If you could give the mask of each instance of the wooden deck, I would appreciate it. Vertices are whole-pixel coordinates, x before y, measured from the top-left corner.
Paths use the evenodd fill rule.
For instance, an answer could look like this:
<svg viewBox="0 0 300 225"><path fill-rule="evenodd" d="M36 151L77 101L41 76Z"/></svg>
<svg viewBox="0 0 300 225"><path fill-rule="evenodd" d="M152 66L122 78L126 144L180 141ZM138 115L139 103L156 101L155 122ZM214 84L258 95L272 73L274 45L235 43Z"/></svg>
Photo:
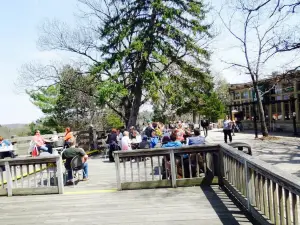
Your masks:
<svg viewBox="0 0 300 225"><path fill-rule="evenodd" d="M143 224L147 225L180 224L208 224L212 225L221 224L252 224L246 217L244 213L236 207L223 191L219 190L219 186L214 186L202 188L198 187L139 190L129 191L116 191L116 175L115 168L113 163L105 163L99 157L95 157L89 160L89 176L90 180L86 182L79 182L75 188L71 186L65 187L65 195L57 195L1 197L0 211L1 213L0 224L12 225L23 224L70 224L74 225L79 224L112 224L133 225Z"/></svg>

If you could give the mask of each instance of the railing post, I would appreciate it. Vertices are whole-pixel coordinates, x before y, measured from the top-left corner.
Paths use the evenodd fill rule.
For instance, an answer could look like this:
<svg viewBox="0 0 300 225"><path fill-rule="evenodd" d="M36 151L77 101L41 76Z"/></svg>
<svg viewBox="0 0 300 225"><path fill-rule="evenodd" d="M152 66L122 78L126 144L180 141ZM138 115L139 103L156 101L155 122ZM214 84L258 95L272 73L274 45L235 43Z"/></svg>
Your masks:
<svg viewBox="0 0 300 225"><path fill-rule="evenodd" d="M10 168L9 163L8 161L5 162L5 166L7 181L7 191L8 197L11 197L12 195L12 187L13 189L12 182L11 172Z"/></svg>
<svg viewBox="0 0 300 225"><path fill-rule="evenodd" d="M219 147L218 162L218 170L219 168L218 175L218 180L219 186L223 186L223 180L225 176L224 169L224 165L223 160L224 162L223 156L224 158L222 149L223 148Z"/></svg>
<svg viewBox="0 0 300 225"><path fill-rule="evenodd" d="M175 160L174 151L172 148L170 151L170 155L171 171L172 187L175 188L177 187L176 180L177 176L176 171L176 164Z"/></svg>
<svg viewBox="0 0 300 225"><path fill-rule="evenodd" d="M63 177L62 164L62 159L60 155L57 159L56 157L56 164L57 172L58 188L59 194L63 194L64 192L64 184L63 179L64 175Z"/></svg>
<svg viewBox="0 0 300 225"><path fill-rule="evenodd" d="M246 160L244 161L244 165L245 181L246 190L247 206L247 210L249 211L251 210L250 208L251 204L251 200L250 191L252 190L248 190L251 188L251 177L248 171L248 167L247 163L248 164Z"/></svg>
<svg viewBox="0 0 300 225"><path fill-rule="evenodd" d="M89 130L89 137L90 141L89 146L90 146L90 150L96 150L98 149L97 136L97 132L95 128L94 129L93 125L90 125Z"/></svg>
<svg viewBox="0 0 300 225"><path fill-rule="evenodd" d="M117 187L117 188L119 191L122 190L121 184L120 171L120 162L119 155L118 153L114 153L114 156L116 171Z"/></svg>

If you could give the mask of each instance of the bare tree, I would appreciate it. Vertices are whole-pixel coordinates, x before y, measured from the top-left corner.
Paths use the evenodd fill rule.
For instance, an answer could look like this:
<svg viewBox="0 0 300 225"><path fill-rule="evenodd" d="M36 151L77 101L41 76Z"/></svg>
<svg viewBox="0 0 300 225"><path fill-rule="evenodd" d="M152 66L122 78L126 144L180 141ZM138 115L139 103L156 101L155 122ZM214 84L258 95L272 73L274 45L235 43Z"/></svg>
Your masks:
<svg viewBox="0 0 300 225"><path fill-rule="evenodd" d="M279 34L278 38L280 42L280 47L279 45L278 50L281 52L298 51L300 50L300 35L299 28L300 30L299 22L298 22L296 26L291 28L293 30L292 35L288 36L290 37L282 38ZM273 12L280 11L280 12L284 12L293 16L295 20L295 21L299 21L300 18L300 1L298 0L284 0L286 1L281 0L277 0L277 4ZM271 18L273 15L272 13Z"/></svg>
<svg viewBox="0 0 300 225"><path fill-rule="evenodd" d="M243 60L233 62L231 61L226 61L230 66L238 69L249 76L250 76L255 94L261 121L261 129L263 136L268 136L268 130L266 124L262 100L263 93L259 90L259 80L265 77L264 70L268 62L280 53L281 40L285 38L289 35L284 26L290 17L290 14L281 10L274 10L277 6L278 2L269 0L268 1L254 0L236 0L231 2L230 6L224 8L218 13L226 29L232 36L238 44L240 50L243 54ZM278 39L278 34L281 33L280 39ZM228 17L224 16L225 12Z"/></svg>

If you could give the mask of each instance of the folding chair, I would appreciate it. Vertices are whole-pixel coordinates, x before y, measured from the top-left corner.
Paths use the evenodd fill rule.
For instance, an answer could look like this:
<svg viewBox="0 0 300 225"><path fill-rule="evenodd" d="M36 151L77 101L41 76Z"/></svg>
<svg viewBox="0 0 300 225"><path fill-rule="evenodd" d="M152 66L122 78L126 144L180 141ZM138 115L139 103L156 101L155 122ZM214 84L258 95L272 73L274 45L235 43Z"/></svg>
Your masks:
<svg viewBox="0 0 300 225"><path fill-rule="evenodd" d="M84 178L85 174L83 169L84 163L82 161L82 157L78 155L74 157L73 157L70 164L71 169L73 178L73 180L75 176L76 178L78 173L78 179L80 175L81 170L82 171L82 175ZM73 182L73 186L75 187L75 182Z"/></svg>

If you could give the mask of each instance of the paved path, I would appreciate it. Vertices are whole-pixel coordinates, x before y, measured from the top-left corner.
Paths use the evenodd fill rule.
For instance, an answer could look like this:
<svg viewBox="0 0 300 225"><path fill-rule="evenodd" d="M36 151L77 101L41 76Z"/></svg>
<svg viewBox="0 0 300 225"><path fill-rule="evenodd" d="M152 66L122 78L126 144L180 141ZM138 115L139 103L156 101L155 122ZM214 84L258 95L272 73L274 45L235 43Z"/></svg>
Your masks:
<svg viewBox="0 0 300 225"><path fill-rule="evenodd" d="M264 161L276 166L280 169L293 174L300 177L300 138L295 137L277 136L281 134L280 133L276 134L278 140L265 140L255 139L253 133L236 133L233 137L233 143L235 141L248 143L252 148L253 155ZM222 143L224 142L222 130L211 130L208 134L207 141L210 143Z"/></svg>

